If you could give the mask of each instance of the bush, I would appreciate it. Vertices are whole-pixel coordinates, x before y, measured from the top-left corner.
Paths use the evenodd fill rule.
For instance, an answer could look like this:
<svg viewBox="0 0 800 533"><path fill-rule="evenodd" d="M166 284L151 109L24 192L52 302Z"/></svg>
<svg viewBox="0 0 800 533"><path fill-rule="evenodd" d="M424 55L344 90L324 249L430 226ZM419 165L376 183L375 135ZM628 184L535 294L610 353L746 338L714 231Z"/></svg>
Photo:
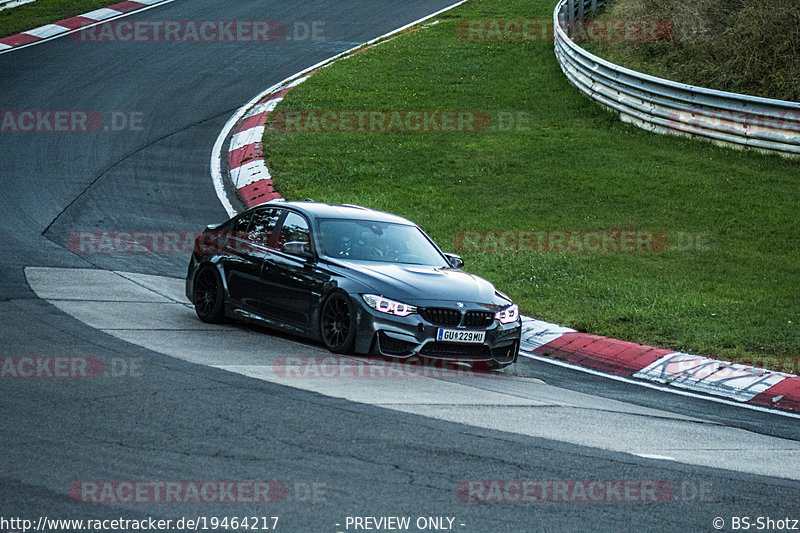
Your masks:
<svg viewBox="0 0 800 533"><path fill-rule="evenodd" d="M664 19L672 23L675 31L672 39L660 42L603 42L586 45L588 50L608 60L639 71L685 83L758 96L794 101L800 100L800 6L797 0L693 0L613 0L599 17L611 19Z"/></svg>

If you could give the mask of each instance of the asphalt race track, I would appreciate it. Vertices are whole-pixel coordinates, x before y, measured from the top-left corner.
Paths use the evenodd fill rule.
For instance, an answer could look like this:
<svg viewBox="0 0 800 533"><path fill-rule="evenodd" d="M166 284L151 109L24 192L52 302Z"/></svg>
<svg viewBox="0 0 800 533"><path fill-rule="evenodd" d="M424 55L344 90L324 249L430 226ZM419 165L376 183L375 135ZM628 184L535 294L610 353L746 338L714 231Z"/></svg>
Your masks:
<svg viewBox="0 0 800 533"><path fill-rule="evenodd" d="M209 177L209 153L222 127L236 109L265 88L312 64L447 6L447 1L303 2L180 0L131 16L138 20L278 19L285 24L323 22L324 40L284 40L268 43L85 43L65 37L0 56L0 110L83 110L102 114L109 129L92 132L0 132L1 173L0 354L6 361L21 357L89 357L103 362L102 376L82 379L0 379L0 517L83 519L278 516L277 531L357 531L346 517L451 517L456 531L707 531L718 516L729 531L731 517L800 519L800 425L798 419L666 393L529 360L484 379L385 380L383 385L352 379L335 387L322 379L308 386L259 377L235 367L269 364L288 356L327 356L320 348L253 328L225 326L225 332L201 329L179 298L188 258L183 254L76 254L67 247L69 235L78 230L193 231L226 218ZM183 503L91 501L69 492L77 483L200 481L274 480L287 489L284 498L274 503ZM555 502L465 501L459 487L470 480L534 480L566 483L570 487L596 481L634 485L644 480L669 489L653 502L633 495L623 501L582 501L578 494ZM211 350L220 334L236 340ZM74 268L87 269L81 280L67 274ZM494 411L496 395L503 395L502 411ZM397 400L393 386L411 393ZM132 273L121 279L107 270Z"/></svg>

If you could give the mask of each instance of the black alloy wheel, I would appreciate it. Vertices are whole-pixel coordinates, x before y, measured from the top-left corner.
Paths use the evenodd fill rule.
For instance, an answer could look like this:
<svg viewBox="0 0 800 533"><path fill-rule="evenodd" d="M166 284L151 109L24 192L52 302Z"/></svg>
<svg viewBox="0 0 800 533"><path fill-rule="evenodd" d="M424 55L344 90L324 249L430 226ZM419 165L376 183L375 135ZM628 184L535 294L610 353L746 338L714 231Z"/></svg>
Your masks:
<svg viewBox="0 0 800 533"><path fill-rule="evenodd" d="M216 269L212 267L203 267L196 275L194 282L194 301L196 313L200 320L207 323L219 323L224 321L224 298L222 284Z"/></svg>
<svg viewBox="0 0 800 533"><path fill-rule="evenodd" d="M348 295L339 291L335 291L324 301L320 317L320 328L321 338L326 348L335 353L351 353L355 343L355 322L353 309Z"/></svg>

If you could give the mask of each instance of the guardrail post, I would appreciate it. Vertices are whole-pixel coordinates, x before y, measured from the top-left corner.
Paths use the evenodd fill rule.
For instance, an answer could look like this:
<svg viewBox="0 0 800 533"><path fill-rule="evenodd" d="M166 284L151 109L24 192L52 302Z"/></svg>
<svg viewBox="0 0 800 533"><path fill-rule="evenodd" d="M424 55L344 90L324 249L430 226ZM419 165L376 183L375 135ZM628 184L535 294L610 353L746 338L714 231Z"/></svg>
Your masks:
<svg viewBox="0 0 800 533"><path fill-rule="evenodd" d="M568 32L567 33L569 36L569 31L571 31L574 25L575 15L575 9L574 0L567 0L567 15L566 19ZM578 1L584 1L580 0Z"/></svg>

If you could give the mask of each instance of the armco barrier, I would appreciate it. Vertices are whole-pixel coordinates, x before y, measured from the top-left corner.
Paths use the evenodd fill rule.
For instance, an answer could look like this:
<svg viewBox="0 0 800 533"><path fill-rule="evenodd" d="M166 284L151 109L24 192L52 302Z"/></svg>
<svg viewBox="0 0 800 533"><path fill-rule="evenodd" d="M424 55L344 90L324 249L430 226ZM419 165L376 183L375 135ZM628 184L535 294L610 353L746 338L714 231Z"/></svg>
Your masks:
<svg viewBox="0 0 800 533"><path fill-rule="evenodd" d="M650 131L703 137L717 143L742 148L747 147L794 157L800 155L800 103L751 96L688 85L644 74L616 65L588 52L573 42L569 36L569 30L605 4L607 0L561 0L555 8L553 17L555 54L563 72L576 87L591 98L620 113L621 119Z"/></svg>

